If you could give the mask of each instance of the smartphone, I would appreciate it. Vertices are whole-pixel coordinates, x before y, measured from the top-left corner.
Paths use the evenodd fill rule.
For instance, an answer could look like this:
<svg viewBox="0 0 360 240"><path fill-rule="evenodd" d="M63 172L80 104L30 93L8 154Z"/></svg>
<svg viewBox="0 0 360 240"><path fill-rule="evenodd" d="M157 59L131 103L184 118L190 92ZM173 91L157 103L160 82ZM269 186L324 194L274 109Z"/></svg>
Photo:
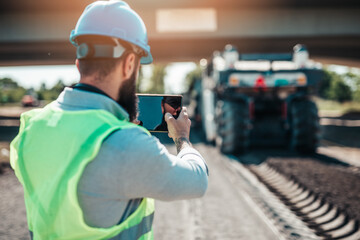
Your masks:
<svg viewBox="0 0 360 240"><path fill-rule="evenodd" d="M167 124L164 119L164 115L167 111L174 116L174 119L178 117L182 108L182 95L148 94L137 94L138 100L138 119L141 125L151 132L168 132Z"/></svg>

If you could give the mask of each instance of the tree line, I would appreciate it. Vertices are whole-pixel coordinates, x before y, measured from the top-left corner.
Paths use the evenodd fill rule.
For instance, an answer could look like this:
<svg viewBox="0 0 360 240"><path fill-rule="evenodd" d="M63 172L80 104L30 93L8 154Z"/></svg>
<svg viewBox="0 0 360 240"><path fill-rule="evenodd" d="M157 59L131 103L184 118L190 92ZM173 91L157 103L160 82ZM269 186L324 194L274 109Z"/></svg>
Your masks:
<svg viewBox="0 0 360 240"><path fill-rule="evenodd" d="M10 78L6 77L7 78L0 78L0 104L15 103L19 103L25 95L30 95L36 98L37 100L49 102L55 100L58 96L63 90L66 86L62 80L58 80L58 81L53 87L47 88L46 84L42 83L38 91L33 88L25 88L17 83L17 82ZM152 68L152 74L150 78L146 87L140 87L145 80L141 69L138 78L136 88L137 92L146 93L156 93L160 94L165 92L164 87L164 79L166 75L166 65L154 65Z"/></svg>
<svg viewBox="0 0 360 240"><path fill-rule="evenodd" d="M334 100L339 102L354 101L360 102L360 75L350 72L343 74L339 74L325 69L324 73L324 77L319 86L318 92L318 96L324 99ZM19 85L17 82L10 78L0 78L0 104L21 102L24 95L34 95L39 100L51 101L55 100L62 90L64 89L65 85L61 79L52 87L48 89L44 83L42 83L40 89L34 90L33 88L27 89ZM144 77L141 70L137 82L137 92L146 93L164 93L164 79L166 75L166 65L154 65L152 69L152 74L146 88L140 87L144 81ZM200 67L198 67L187 74L185 84L191 87L195 79L201 79L201 71Z"/></svg>
<svg viewBox="0 0 360 240"><path fill-rule="evenodd" d="M42 100L51 101L57 98L60 92L64 89L65 85L61 79L51 88L46 87L45 83L42 84L39 90L35 90L34 88L29 88L27 89L19 85L17 82L10 78L6 77L0 79L0 104L12 103L16 103L21 102L22 98L26 95L30 95L37 98L37 100Z"/></svg>
<svg viewBox="0 0 360 240"><path fill-rule="evenodd" d="M324 73L324 78L320 84L318 93L321 98L332 100L340 102L353 101L360 102L360 75L352 72L348 72L344 74L339 74L335 72L331 71L325 69Z"/></svg>

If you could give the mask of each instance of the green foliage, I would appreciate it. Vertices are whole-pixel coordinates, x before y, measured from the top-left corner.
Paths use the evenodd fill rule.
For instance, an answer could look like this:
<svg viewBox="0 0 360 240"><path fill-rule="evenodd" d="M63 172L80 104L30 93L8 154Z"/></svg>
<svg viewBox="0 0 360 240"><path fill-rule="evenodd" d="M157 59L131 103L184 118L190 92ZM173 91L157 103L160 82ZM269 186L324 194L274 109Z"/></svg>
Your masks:
<svg viewBox="0 0 360 240"><path fill-rule="evenodd" d="M344 74L344 79L348 82L350 82L352 86L356 89L360 89L360 75L358 75L352 72L346 72L348 73Z"/></svg>
<svg viewBox="0 0 360 240"><path fill-rule="evenodd" d="M18 86L18 84L16 82L9 78L4 78L0 79L0 103L2 104L7 103L11 103L20 102L23 96L25 95L26 91L27 90L22 87Z"/></svg>
<svg viewBox="0 0 360 240"><path fill-rule="evenodd" d="M352 100L352 93L350 87L340 78L336 78L331 81L330 87L328 90L327 95L329 99L334 100L341 102L349 101Z"/></svg>
<svg viewBox="0 0 360 240"><path fill-rule="evenodd" d="M353 96L353 100L357 102L360 102L360 75L354 74L353 72L349 72L344 75L346 76L344 76L347 81L351 83L354 90L352 96Z"/></svg>
<svg viewBox="0 0 360 240"><path fill-rule="evenodd" d="M160 94L164 93L165 89L164 88L164 79L166 75L166 65L154 65L152 75L150 79L150 87L143 92L147 93Z"/></svg>
<svg viewBox="0 0 360 240"><path fill-rule="evenodd" d="M42 84L39 91L37 91L38 96L39 100L51 101L55 100L58 96L63 90L65 86L62 80L59 80L56 85L52 88L51 89L47 89L45 83L42 83Z"/></svg>
<svg viewBox="0 0 360 240"><path fill-rule="evenodd" d="M321 82L320 83L318 91L319 96L325 99L329 99L328 98L327 94L331 84L332 79L337 77L336 73L326 70L324 70L324 76Z"/></svg>
<svg viewBox="0 0 360 240"><path fill-rule="evenodd" d="M20 102L22 98L26 93L26 89L23 88L23 87L19 87L11 91L9 91L8 95L9 99L8 97L8 102L13 102L11 103Z"/></svg>
<svg viewBox="0 0 360 240"><path fill-rule="evenodd" d="M50 89L47 89L45 83L42 83L40 89L35 93L34 89L26 89L18 85L18 83L9 78L2 78L0 81L0 104L11 103L16 103L21 102L24 95L29 95L38 96L38 100L44 100L51 101L56 99L65 86L61 79L59 80L55 86Z"/></svg>
<svg viewBox="0 0 360 240"><path fill-rule="evenodd" d="M191 90L193 87L196 81L201 79L202 71L201 67L198 64L197 67L193 70L188 73L185 78L186 79L185 83L187 87L188 90Z"/></svg>
<svg viewBox="0 0 360 240"><path fill-rule="evenodd" d="M3 89L14 89L18 87L18 84L16 82L9 78L3 78L1 79L0 80L0 88Z"/></svg>
<svg viewBox="0 0 360 240"><path fill-rule="evenodd" d="M58 80L57 84L51 89L53 91L58 93L59 94L64 90L65 86L65 85L62 80Z"/></svg>
<svg viewBox="0 0 360 240"><path fill-rule="evenodd" d="M354 83L354 79L360 76L358 76L350 72L342 75L336 73L328 70L325 70L325 75L323 80L319 88L319 96L325 99L334 100L340 102L350 101L353 100L353 92L352 88L347 84L347 82L352 83ZM356 92L355 94L354 92L354 97L357 96ZM360 84L360 79L359 81L359 86ZM360 89L360 86L359 88L356 89Z"/></svg>

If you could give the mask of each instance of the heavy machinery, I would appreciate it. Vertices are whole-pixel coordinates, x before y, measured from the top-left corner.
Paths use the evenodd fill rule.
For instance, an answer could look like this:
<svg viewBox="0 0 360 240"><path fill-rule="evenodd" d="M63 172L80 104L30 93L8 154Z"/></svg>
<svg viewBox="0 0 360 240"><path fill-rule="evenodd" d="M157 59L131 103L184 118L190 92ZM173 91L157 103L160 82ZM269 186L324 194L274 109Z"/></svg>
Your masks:
<svg viewBox="0 0 360 240"><path fill-rule="evenodd" d="M228 44L223 52L214 52L211 61L204 60L200 63L203 69L198 107L207 141L216 143L222 152L227 154L244 153L249 146L261 146L284 145L301 152L310 153L315 151L319 141L319 121L317 108L311 97L323 75L321 65L309 60L309 54L305 46L299 44L294 47L293 52L273 54L239 54L235 47Z"/></svg>

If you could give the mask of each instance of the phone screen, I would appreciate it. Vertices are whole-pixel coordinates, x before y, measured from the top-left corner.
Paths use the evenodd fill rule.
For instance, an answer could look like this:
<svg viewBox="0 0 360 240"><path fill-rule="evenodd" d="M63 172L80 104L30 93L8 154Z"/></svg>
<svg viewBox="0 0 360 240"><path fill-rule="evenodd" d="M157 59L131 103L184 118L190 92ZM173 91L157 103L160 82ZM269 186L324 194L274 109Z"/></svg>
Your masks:
<svg viewBox="0 0 360 240"><path fill-rule="evenodd" d="M167 125L164 119L164 115L167 111L175 117L176 119L179 115L182 107L182 95L161 95L141 94L137 94L139 102L138 103L138 119L141 125L151 132L168 132Z"/></svg>

